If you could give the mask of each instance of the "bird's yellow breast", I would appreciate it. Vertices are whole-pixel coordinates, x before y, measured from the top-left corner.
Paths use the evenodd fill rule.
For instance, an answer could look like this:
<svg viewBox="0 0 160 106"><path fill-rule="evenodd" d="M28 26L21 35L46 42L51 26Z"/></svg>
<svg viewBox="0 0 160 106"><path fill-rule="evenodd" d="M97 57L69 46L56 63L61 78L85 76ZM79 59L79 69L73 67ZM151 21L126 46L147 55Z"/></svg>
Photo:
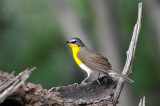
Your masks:
<svg viewBox="0 0 160 106"><path fill-rule="evenodd" d="M77 53L79 53L81 47L79 47L76 45L69 44L70 47L72 48L73 56L76 62L79 66L83 64L79 59L77 56Z"/></svg>

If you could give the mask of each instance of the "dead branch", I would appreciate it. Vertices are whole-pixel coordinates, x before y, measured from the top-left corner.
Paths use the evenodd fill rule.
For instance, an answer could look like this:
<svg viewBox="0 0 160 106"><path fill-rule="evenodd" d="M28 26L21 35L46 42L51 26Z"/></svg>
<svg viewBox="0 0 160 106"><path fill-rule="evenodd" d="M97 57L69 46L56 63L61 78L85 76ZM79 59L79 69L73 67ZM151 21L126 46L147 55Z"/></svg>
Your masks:
<svg viewBox="0 0 160 106"><path fill-rule="evenodd" d="M140 99L140 102L138 106L145 106L145 95L144 97Z"/></svg>
<svg viewBox="0 0 160 106"><path fill-rule="evenodd" d="M34 106L44 105L49 106L53 105L64 106L86 105L90 106L94 104L95 105L101 105L105 104L109 106L112 106L112 101L110 97L113 95L113 92L112 92L116 85L116 81L113 81L111 77L108 76L107 78L105 77L100 78L101 84L100 86L96 81L86 84L81 84L79 85L75 83L75 84L70 85L66 86L54 87L49 90L44 89L40 86L42 85L37 85L30 83L24 83L24 82L29 75L29 74L33 69L29 70L27 70L21 73L16 77L13 76L13 74L9 74L4 72L0 72L1 74L0 80L1 79L1 85L7 85L1 92L4 90L4 91L6 95L2 95L3 93L1 93L1 97L5 97L5 99L0 99L2 100L0 101L5 100L1 105L2 106L10 105L9 104L13 106L25 106L23 105L31 106L36 105ZM15 83L19 85L20 87L20 85L23 85L20 88L19 88L15 86ZM11 93L8 89L9 88L10 88L14 89ZM6 83L6 81L7 81L11 84ZM22 84L21 81L25 84ZM13 82L14 83L11 83L9 82Z"/></svg>
<svg viewBox="0 0 160 106"><path fill-rule="evenodd" d="M28 70L30 69L27 69L23 72L19 74L19 75L14 78L13 73L10 75L6 73L1 72L0 75L0 82L1 80L0 87L0 103L2 103L6 98L14 93L20 86L24 84L24 83L28 78L30 74L34 69L35 71L35 68L31 68L33 69Z"/></svg>
<svg viewBox="0 0 160 106"><path fill-rule="evenodd" d="M123 75L129 75L132 71L132 66L134 58L136 48L137 42L141 27L142 10L142 3L139 3L138 8L138 16L137 23L135 25L132 37L129 48L127 52L127 57L126 62L124 68L122 72ZM114 100L115 104L116 104L120 96L120 94L122 90L124 84L124 80L123 78L119 78L117 87L116 88L114 95Z"/></svg>

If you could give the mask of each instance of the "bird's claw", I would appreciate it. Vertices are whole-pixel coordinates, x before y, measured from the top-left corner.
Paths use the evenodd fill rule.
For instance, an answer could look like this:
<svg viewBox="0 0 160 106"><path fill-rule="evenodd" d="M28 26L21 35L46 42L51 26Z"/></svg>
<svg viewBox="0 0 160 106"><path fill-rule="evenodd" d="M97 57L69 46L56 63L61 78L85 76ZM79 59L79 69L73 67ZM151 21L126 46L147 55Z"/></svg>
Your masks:
<svg viewBox="0 0 160 106"><path fill-rule="evenodd" d="M98 84L101 85L100 80L99 82L98 78L90 80L93 81L97 81Z"/></svg>
<svg viewBox="0 0 160 106"><path fill-rule="evenodd" d="M82 81L81 84L88 84L84 81Z"/></svg>
<svg viewBox="0 0 160 106"><path fill-rule="evenodd" d="M101 84L98 79L96 80L99 85L101 85Z"/></svg>

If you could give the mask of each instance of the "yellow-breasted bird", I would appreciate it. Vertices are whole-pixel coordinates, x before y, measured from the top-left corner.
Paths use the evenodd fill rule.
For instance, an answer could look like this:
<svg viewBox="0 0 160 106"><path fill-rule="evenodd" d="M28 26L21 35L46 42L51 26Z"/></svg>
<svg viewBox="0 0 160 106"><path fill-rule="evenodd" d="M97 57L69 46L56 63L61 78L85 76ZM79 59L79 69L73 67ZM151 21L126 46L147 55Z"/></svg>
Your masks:
<svg viewBox="0 0 160 106"><path fill-rule="evenodd" d="M133 80L126 76L118 73L113 70L112 69L111 65L106 58L88 49L84 44L79 38L71 38L71 39L65 42L65 44L67 44L72 48L73 56L76 62L81 68L82 69L87 72L87 76L88 75L82 82L82 83L86 83L85 82L90 76L92 72L97 72L103 74L107 76L108 74L112 74L116 76L124 78L125 80L131 83L134 82Z"/></svg>

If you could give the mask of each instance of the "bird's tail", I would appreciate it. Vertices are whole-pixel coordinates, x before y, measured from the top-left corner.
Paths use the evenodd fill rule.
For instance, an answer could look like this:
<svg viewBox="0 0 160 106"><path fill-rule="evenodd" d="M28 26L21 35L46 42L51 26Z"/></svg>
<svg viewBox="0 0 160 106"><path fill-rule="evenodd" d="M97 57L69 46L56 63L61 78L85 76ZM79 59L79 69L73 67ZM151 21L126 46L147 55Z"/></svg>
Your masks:
<svg viewBox="0 0 160 106"><path fill-rule="evenodd" d="M124 80L128 81L129 83L133 83L134 81L128 77L124 75L120 74L116 72L113 72L115 76L121 77L125 79Z"/></svg>

